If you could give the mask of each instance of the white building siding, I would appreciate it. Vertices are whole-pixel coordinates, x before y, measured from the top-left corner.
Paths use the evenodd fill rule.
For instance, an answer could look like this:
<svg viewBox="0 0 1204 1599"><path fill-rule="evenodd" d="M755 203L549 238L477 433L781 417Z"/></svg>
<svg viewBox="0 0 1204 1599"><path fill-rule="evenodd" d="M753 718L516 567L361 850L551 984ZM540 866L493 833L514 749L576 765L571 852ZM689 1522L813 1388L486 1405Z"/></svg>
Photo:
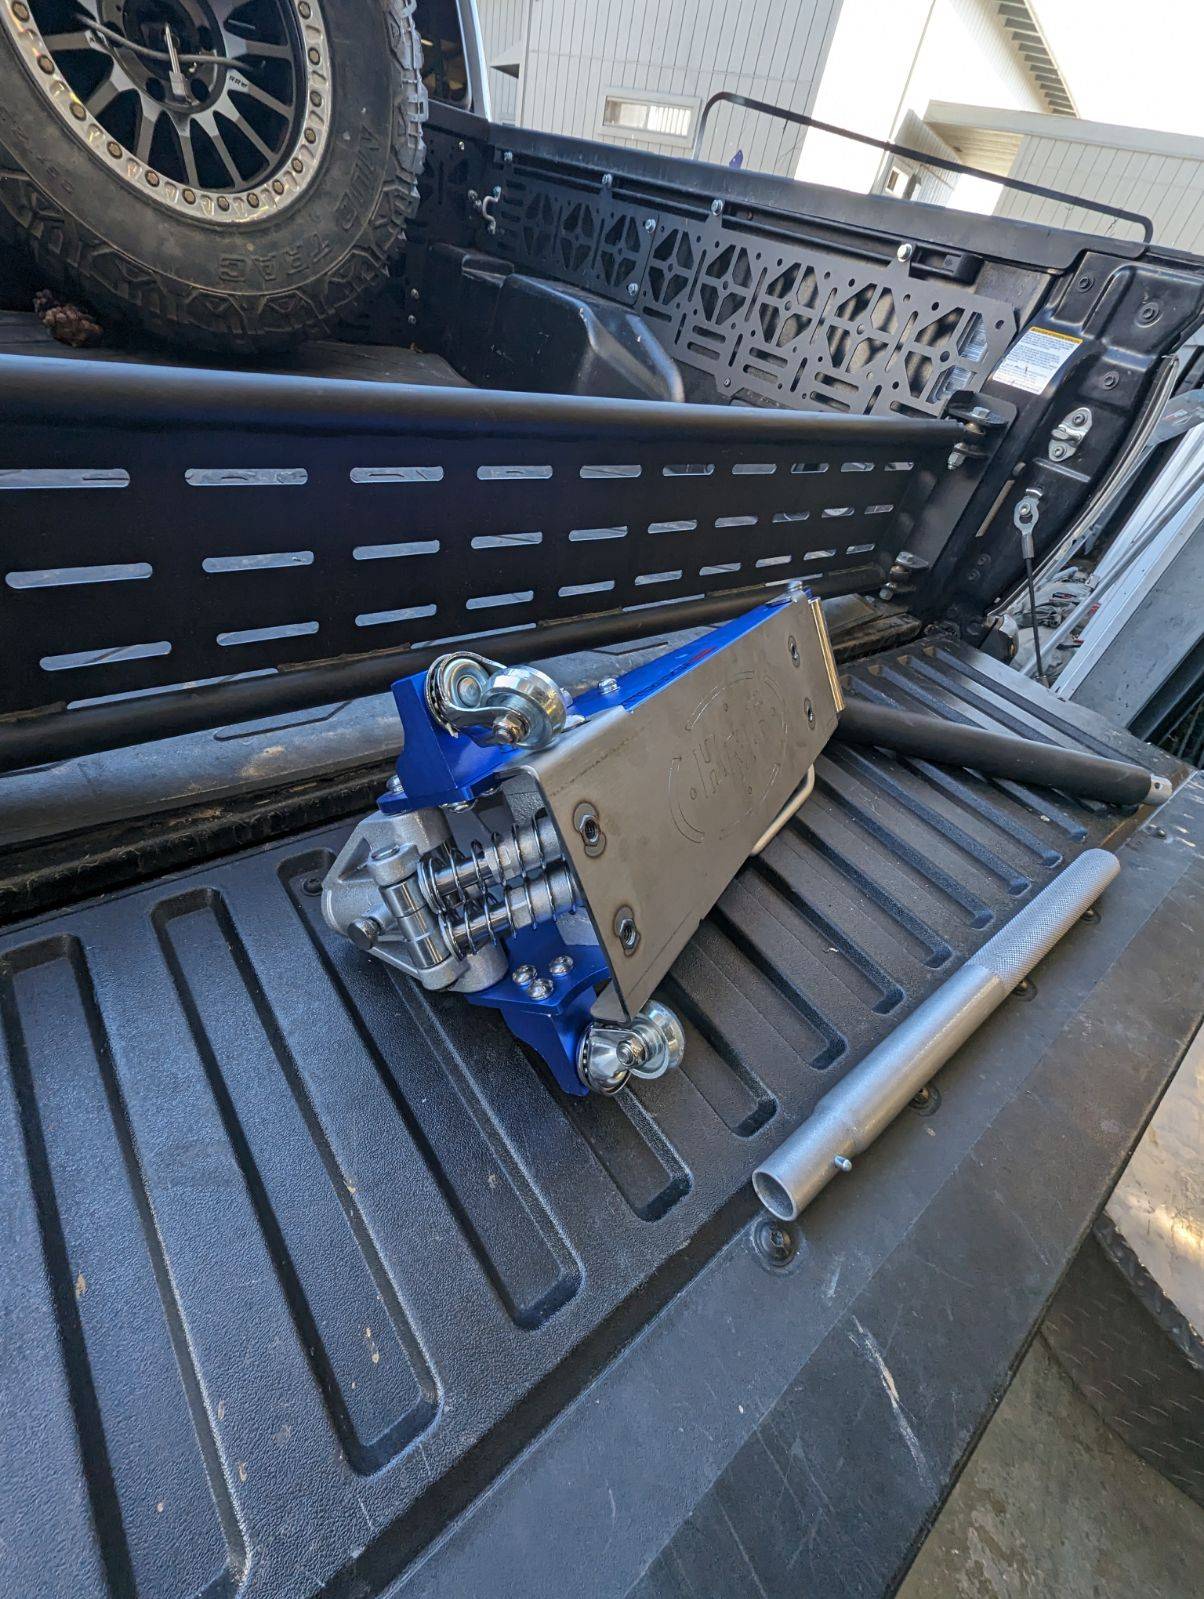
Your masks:
<svg viewBox="0 0 1204 1599"><path fill-rule="evenodd" d="M484 57L487 66L502 53L522 48L526 34L529 0L479 0L478 9ZM488 78L493 117L498 121L515 122L517 114L519 84L515 77L489 69Z"/></svg>
<svg viewBox="0 0 1204 1599"><path fill-rule="evenodd" d="M1150 216L1158 243L1204 253L1204 141L1190 141L1201 148L1198 157L1061 138L1027 134L1021 141L1011 176L1098 200ZM1051 225L1128 238L1136 236L1130 225L1109 222L1095 213L1060 203L1004 190L997 208L998 214ZM1116 135L1122 138L1126 130L1117 128Z"/></svg>
<svg viewBox="0 0 1204 1599"><path fill-rule="evenodd" d="M981 0L889 0L846 0L816 103L816 118L859 132L947 155L945 146L916 136L916 125L930 102L958 84L958 99L1022 110L1044 110L1044 100L1014 49L996 11ZM798 177L863 193L880 186L886 170L883 156L873 149L812 131L803 146L797 170ZM951 186L928 168L923 179L921 198L983 210L992 209L997 189L966 179Z"/></svg>
<svg viewBox="0 0 1204 1599"><path fill-rule="evenodd" d="M512 98L500 74L490 73L496 115L533 127L584 138L655 149L667 154L690 154L692 140L645 132L627 133L602 123L606 95L624 91L633 99L645 95L690 105L695 118L711 94L723 89L809 113L840 8L838 0L651 0L479 0L486 53L527 39L524 73ZM719 107L711 118L702 158L723 163L742 151L745 166L767 171L792 172L800 142L798 131L781 121L737 108Z"/></svg>

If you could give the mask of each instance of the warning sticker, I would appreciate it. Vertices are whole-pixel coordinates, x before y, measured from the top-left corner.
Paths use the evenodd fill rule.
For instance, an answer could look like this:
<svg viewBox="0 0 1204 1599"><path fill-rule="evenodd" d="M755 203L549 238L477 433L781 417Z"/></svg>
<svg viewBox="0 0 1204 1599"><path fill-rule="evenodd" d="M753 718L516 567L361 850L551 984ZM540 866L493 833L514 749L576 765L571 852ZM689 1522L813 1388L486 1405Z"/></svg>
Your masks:
<svg viewBox="0 0 1204 1599"><path fill-rule="evenodd" d="M1036 326L1026 331L990 375L993 380L1036 394L1041 393L1083 340Z"/></svg>

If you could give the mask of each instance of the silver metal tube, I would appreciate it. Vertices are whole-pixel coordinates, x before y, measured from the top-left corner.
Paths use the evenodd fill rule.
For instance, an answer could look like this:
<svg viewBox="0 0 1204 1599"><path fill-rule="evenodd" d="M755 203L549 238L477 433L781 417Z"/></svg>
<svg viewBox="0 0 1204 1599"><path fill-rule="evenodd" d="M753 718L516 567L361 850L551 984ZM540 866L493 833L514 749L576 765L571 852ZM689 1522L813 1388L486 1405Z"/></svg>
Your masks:
<svg viewBox="0 0 1204 1599"><path fill-rule="evenodd" d="M795 1220L837 1172L849 1170L852 1157L864 1151L1083 914L1120 870L1116 856L1095 848L1085 852L1042 891L821 1099L809 1118L753 1172L753 1186L761 1202L778 1219Z"/></svg>

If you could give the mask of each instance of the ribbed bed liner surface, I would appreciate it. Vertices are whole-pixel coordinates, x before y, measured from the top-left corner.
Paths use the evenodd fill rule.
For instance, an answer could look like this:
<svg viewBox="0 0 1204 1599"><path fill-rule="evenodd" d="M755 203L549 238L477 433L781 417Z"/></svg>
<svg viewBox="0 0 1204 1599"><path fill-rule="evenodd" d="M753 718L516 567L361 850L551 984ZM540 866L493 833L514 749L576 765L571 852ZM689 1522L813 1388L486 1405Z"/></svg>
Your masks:
<svg viewBox="0 0 1204 1599"><path fill-rule="evenodd" d="M748 1173L829 1085L1084 847L1117 842L1135 820L1103 807L875 754L832 748L801 816L732 885L669 976L663 993L687 1024L682 1071L611 1100L567 1101L491 1013L422 992L325 930L316 888L347 827L328 829L9 931L0 942L1 1104L7 1254L0 1272L0 1382L8 1548L39 1551L22 1592L147 1595L360 1593L380 1589L522 1448L752 1211ZM846 692L1114 754L1139 748L976 653L934 643L855 667Z"/></svg>

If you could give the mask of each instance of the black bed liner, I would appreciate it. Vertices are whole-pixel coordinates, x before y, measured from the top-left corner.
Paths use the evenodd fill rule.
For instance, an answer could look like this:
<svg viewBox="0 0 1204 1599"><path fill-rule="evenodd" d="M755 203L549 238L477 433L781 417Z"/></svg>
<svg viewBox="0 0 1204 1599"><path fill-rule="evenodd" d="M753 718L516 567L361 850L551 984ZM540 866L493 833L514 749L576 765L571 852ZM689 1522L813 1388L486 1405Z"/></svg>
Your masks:
<svg viewBox="0 0 1204 1599"><path fill-rule="evenodd" d="M1083 847L1120 844L1141 817L879 756L834 749L798 822L736 880L666 983L689 1032L684 1070L615 1100L566 1101L491 1014L416 990L326 931L315 888L346 828L326 829L10 931L0 945L0 1022L9 1065L3 1081L8 1253L0 1277L0 1384L9 1475L7 1545L21 1594L378 1593L409 1568L414 1587L439 1589L440 1536L517 1455L577 1401L672 1298L692 1301L730 1255L754 1209L747 1174L827 1086ZM933 642L854 667L849 691L1115 754L1136 745L968 649ZM664 1384L602 1426L648 1457L646 1503L625 1508L627 1553L612 1565L587 1566L590 1592L622 1592L704 1500L672 1483L693 1480L697 1406L672 1419ZM1007 1366L1090 1216L1082 1195L1058 1207L1057 1184L1014 1138L1009 1183L1050 1183L1050 1248L1012 1288L1018 1314L949 1355L948 1380ZM1075 1158L1079 1180L1100 1186L1123 1159L1178 1056L1162 1049L1127 1083L1123 1050L1098 1061L1098 1128ZM1015 1004L1018 1057L973 1103L923 1124L941 1143L968 1113L985 1125L1027 1070L1067 1016ZM571 1592L556 1561L586 1561L593 1532L563 1520L521 1529L539 1553L523 1592ZM884 1521L877 1563L894 1559L938 1501L958 1458L953 1444L927 1469L922 1505L907 1493ZM444 1593L516 1593L511 1549L486 1536L473 1581L450 1575L485 1501L459 1531ZM814 1396L825 1450L866 1448L859 1412L837 1385ZM737 1298L712 1334L748 1352L749 1377L807 1351L752 1343ZM584 1505L617 1460L587 1430L578 1463ZM879 1205L874 1160L816 1212ZM863 1287L890 1253L870 1222L856 1274ZM1184 1030L1204 1003L1186 978L1177 995ZM912 1291L898 1285L895 1323L921 1314ZM712 1391L716 1436L728 1426L729 1393ZM1157 771L1183 776L1169 757L1146 752ZM804 1240L803 1270L819 1271L822 1257ZM676 1349L688 1385L695 1346Z"/></svg>

